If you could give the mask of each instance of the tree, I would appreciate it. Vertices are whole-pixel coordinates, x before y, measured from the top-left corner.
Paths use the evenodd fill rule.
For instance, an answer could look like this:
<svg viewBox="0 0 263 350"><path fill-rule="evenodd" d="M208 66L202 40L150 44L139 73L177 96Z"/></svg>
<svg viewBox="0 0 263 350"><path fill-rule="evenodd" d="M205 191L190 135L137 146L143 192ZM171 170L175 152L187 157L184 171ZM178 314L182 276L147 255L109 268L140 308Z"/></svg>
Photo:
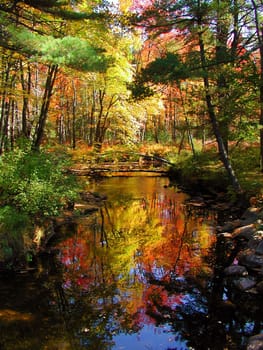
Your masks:
<svg viewBox="0 0 263 350"><path fill-rule="evenodd" d="M258 48L259 54L259 95L260 115L259 119L260 131L260 136L261 166L261 171L263 171L263 20L262 13L263 5L261 1L259 1L251 0L251 5L253 9L254 19L253 17L255 27L256 39L256 48Z"/></svg>
<svg viewBox="0 0 263 350"><path fill-rule="evenodd" d="M43 136L57 74L60 67L70 67L74 69L85 71L103 71L107 65L107 61L101 50L93 45L89 40L80 36L74 32L73 21L84 19L97 20L103 18L103 14L92 10L92 7L86 8L86 12L81 12L76 6L73 10L69 1L62 3L58 1L20 1L13 4L4 1L0 7L0 15L3 25L2 35L0 39L0 45L3 49L2 53L9 53L10 58L19 55L20 69L20 76L15 72L10 76L9 72L13 64L17 65L17 58L9 61L2 85L5 93L2 99L2 105L0 122L1 132L1 149L4 150L13 139L22 136L32 139L32 149L39 149ZM34 128L29 120L30 96L34 99L32 82L33 68L37 61L43 65L42 73L46 73L44 87L36 121L33 121ZM22 121L17 131L13 128L11 140L9 129L12 125L15 109ZM9 88L6 80L10 80L13 91L18 90L12 94L12 102L8 97ZM22 86L23 102L19 101L19 91ZM23 69L24 65L28 65L27 76Z"/></svg>
<svg viewBox="0 0 263 350"><path fill-rule="evenodd" d="M203 73L203 79L205 91L205 96L207 107L208 113L217 142L221 159L228 174L234 189L238 192L241 192L241 187L229 160L227 152L222 135L219 128L218 121L216 115L214 106L212 102L212 98L209 79L209 73L207 69L207 62L205 50L205 46L203 36L204 27L203 24L203 18L202 5L200 1L198 0L198 4L196 18L198 29L198 42L200 51L200 55L201 65Z"/></svg>
<svg viewBox="0 0 263 350"><path fill-rule="evenodd" d="M249 90L242 90L243 95L251 97L252 85L252 78L255 72L251 58L249 44L252 40L243 40L242 31L246 24L248 13L243 11L243 17L239 15L242 6L236 1L230 4L226 2L204 2L198 1L183 1L176 3L169 1L152 2L148 7L135 7L135 13L132 18L133 23L140 26L150 39L169 33L173 35L173 40L179 39L176 45L166 45L166 51L149 64L142 70L137 79L138 85L142 90L141 85L150 82L154 84L166 84L178 81L203 81L203 93L210 122L217 141L220 157L228 174L235 191L240 192L241 188L230 161L228 153L228 145L230 125L234 125L235 120L241 119L237 109L230 107L241 103L240 90L238 96L236 82L243 84L243 81L250 82ZM241 117L248 118L254 122L254 113L248 108ZM244 74L240 75L241 69Z"/></svg>
<svg viewBox="0 0 263 350"><path fill-rule="evenodd" d="M136 132L134 125L135 116L130 107L130 93L127 87L127 83L131 81L134 70L133 61L133 50L139 41L137 37L131 33L122 31L118 23L116 24L110 22L105 26L99 25L86 19L85 22L89 28L94 27L94 30L86 31L83 26L78 30L82 37L97 43L103 50L106 57L111 62L104 71L96 72L81 72L81 74L69 68L60 70L51 109L57 109L53 112L58 116L57 123L60 127L58 138L71 143L72 134L71 121L70 121L75 113L75 130L76 142L82 140L95 147L99 151L105 141L131 141L133 131ZM73 101L71 97L74 93L72 86L72 79L77 84L77 88L75 92L75 99L77 103L74 113L70 112Z"/></svg>

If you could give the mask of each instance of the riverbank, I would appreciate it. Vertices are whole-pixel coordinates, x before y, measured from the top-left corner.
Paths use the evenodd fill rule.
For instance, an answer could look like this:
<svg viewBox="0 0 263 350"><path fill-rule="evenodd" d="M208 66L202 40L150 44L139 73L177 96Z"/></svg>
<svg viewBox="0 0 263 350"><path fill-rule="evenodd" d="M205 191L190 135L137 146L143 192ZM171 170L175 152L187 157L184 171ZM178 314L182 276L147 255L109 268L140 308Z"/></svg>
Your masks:
<svg viewBox="0 0 263 350"><path fill-rule="evenodd" d="M228 257L223 272L223 282L228 291L232 291L227 295L234 306L237 306L241 303L247 303L248 307L253 302L254 313L261 315L262 311L263 281L263 208L256 202L245 211L241 217L232 221L227 221L224 225L217 227L218 238L228 249L226 256ZM259 333L249 339L247 346L247 350L256 350L263 349L263 335L261 331L259 324Z"/></svg>
<svg viewBox="0 0 263 350"><path fill-rule="evenodd" d="M225 316L229 313L237 312L240 309L249 314L253 314L254 318L252 322L256 335L249 338L247 343L244 345L246 350L263 350L262 320L263 298L263 202L255 197L250 198L248 207L246 209L246 201L235 203L227 200L226 194L220 192L213 200L210 194L199 193L198 197L193 195L187 203L187 205L199 208L211 208L217 210L219 215L219 223L216 228L217 240L217 245L223 253L215 265L215 278L217 278L221 288L225 289L225 300L222 300L225 308Z"/></svg>
<svg viewBox="0 0 263 350"><path fill-rule="evenodd" d="M244 341L244 349L249 350L263 350L262 318L263 300L263 202L261 194L260 185L262 180L261 176L254 176L246 177L244 184L245 191L241 194L231 193L228 180L224 173L220 177L220 169L202 167L186 173L184 168L174 169L171 173L171 177L174 181L179 183L183 190L190 194L191 198L188 202L188 205L200 208L208 208L216 210L218 214L218 225L216 228L218 250L223 251L220 261L216 261L214 274L220 288L224 289L224 300L222 300L224 317L229 313L236 313L240 310L251 316L251 328L253 324L253 332L255 335ZM255 187L252 186L256 183Z"/></svg>

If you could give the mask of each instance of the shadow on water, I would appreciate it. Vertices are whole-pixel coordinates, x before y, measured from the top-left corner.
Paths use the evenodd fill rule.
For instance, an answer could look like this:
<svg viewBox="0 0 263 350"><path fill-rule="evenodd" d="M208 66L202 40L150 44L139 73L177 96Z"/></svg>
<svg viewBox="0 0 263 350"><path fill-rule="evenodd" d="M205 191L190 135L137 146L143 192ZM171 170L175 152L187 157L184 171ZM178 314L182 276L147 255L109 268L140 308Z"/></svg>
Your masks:
<svg viewBox="0 0 263 350"><path fill-rule="evenodd" d="M78 219L75 223L61 226L57 233L57 241L53 242L50 253L40 257L37 270L24 275L2 276L0 290L0 349L57 349L122 350L243 349L248 336L258 333L262 319L260 310L240 300L240 305L231 303L228 289L224 286L222 271L226 262L230 257L224 242L215 239L216 213L202 210L190 210L185 204L187 195L167 186L168 179L162 178L111 178L91 185L93 190L107 195L108 199L97 213Z"/></svg>

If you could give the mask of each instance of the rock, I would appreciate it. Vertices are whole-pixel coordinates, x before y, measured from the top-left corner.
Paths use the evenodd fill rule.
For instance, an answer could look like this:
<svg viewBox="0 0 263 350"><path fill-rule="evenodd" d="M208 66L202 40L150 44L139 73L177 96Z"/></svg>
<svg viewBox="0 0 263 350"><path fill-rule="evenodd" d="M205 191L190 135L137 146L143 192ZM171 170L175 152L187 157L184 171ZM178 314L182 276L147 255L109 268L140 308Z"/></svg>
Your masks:
<svg viewBox="0 0 263 350"><path fill-rule="evenodd" d="M258 254L263 255L263 241L262 239L258 245L257 244L256 250L256 254Z"/></svg>
<svg viewBox="0 0 263 350"><path fill-rule="evenodd" d="M263 219L263 209L260 209L257 215L259 219Z"/></svg>
<svg viewBox="0 0 263 350"><path fill-rule="evenodd" d="M252 223L256 221L258 219L260 211L260 209L255 207L251 207L247 209L241 217L241 220L248 220Z"/></svg>
<svg viewBox="0 0 263 350"><path fill-rule="evenodd" d="M241 278L235 281L234 282L235 286L241 291L246 291L252 288L256 285L256 283L254 279L247 277L249 278Z"/></svg>
<svg viewBox="0 0 263 350"><path fill-rule="evenodd" d="M233 238L236 238L238 236L240 238L244 238L248 240L251 238L256 231L255 224L248 224L250 225L242 226L240 227L235 229L233 233Z"/></svg>
<svg viewBox="0 0 263 350"><path fill-rule="evenodd" d="M258 203L258 201L257 197L253 197L255 196L251 197L249 200L249 204L250 202L251 207L256 207Z"/></svg>
<svg viewBox="0 0 263 350"><path fill-rule="evenodd" d="M192 197L188 202L187 200L187 204L194 207L205 207L205 203L203 198L201 197Z"/></svg>
<svg viewBox="0 0 263 350"><path fill-rule="evenodd" d="M99 209L95 207L89 207L91 208L86 208L84 209L82 214L84 215L88 215L98 211Z"/></svg>
<svg viewBox="0 0 263 350"><path fill-rule="evenodd" d="M248 273L247 269L243 266L236 265L232 265L226 268L225 267L224 274L227 276L244 276L248 275Z"/></svg>
<svg viewBox="0 0 263 350"><path fill-rule="evenodd" d="M101 200L106 200L107 198L107 196L103 194L95 192L92 193L95 198Z"/></svg>
<svg viewBox="0 0 263 350"><path fill-rule="evenodd" d="M250 350L263 350L263 334L260 334L253 336L249 338L247 348L245 349Z"/></svg>
<svg viewBox="0 0 263 350"><path fill-rule="evenodd" d="M226 301L217 301L217 303L215 307L215 311L217 315L217 316L220 320L225 322L230 321L234 316L235 312L237 308L235 304L228 300L224 300Z"/></svg>
<svg viewBox="0 0 263 350"><path fill-rule="evenodd" d="M87 202L93 202L102 201L106 199L106 196L98 194L97 192L81 192L80 195L81 199Z"/></svg>
<svg viewBox="0 0 263 350"><path fill-rule="evenodd" d="M259 244L260 241L261 243L261 238L260 240L254 237L250 239L247 244L248 248L254 251L256 251L257 248Z"/></svg>
<svg viewBox="0 0 263 350"><path fill-rule="evenodd" d="M218 237L220 238L221 237L225 239L231 239L232 238L232 234L228 232L223 232L219 233Z"/></svg>
<svg viewBox="0 0 263 350"><path fill-rule="evenodd" d="M261 294L263 294L263 281L259 282L256 286L256 290Z"/></svg>
<svg viewBox="0 0 263 350"><path fill-rule="evenodd" d="M76 211L81 215L86 215L90 214L99 210L98 206L97 206L90 204L77 203L75 206Z"/></svg>
<svg viewBox="0 0 263 350"><path fill-rule="evenodd" d="M224 211L229 210L231 209L231 205L227 203L218 203L211 206L211 208L215 210Z"/></svg>
<svg viewBox="0 0 263 350"><path fill-rule="evenodd" d="M259 268L263 267L263 256L254 254L252 253L245 253L239 257L239 264L242 265L246 266L248 268Z"/></svg>
<svg viewBox="0 0 263 350"><path fill-rule="evenodd" d="M221 227L217 227L217 231L221 233L224 232L232 232L234 229L239 227L240 225L241 227L241 220L234 220L236 221L227 222L222 226Z"/></svg>
<svg viewBox="0 0 263 350"><path fill-rule="evenodd" d="M254 236L255 239L262 240L263 238L263 231L261 230L257 230L257 231Z"/></svg>

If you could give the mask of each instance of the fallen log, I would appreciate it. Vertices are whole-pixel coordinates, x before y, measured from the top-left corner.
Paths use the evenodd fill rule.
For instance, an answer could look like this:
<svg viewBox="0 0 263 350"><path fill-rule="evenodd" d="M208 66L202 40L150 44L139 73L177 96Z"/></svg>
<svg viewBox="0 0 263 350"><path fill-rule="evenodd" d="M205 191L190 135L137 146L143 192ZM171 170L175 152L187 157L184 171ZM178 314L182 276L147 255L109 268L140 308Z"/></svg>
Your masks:
<svg viewBox="0 0 263 350"><path fill-rule="evenodd" d="M139 156L144 158L148 160L154 160L164 163L171 165L175 165L166 159L158 156L145 154L139 154L141 153L137 154Z"/></svg>

